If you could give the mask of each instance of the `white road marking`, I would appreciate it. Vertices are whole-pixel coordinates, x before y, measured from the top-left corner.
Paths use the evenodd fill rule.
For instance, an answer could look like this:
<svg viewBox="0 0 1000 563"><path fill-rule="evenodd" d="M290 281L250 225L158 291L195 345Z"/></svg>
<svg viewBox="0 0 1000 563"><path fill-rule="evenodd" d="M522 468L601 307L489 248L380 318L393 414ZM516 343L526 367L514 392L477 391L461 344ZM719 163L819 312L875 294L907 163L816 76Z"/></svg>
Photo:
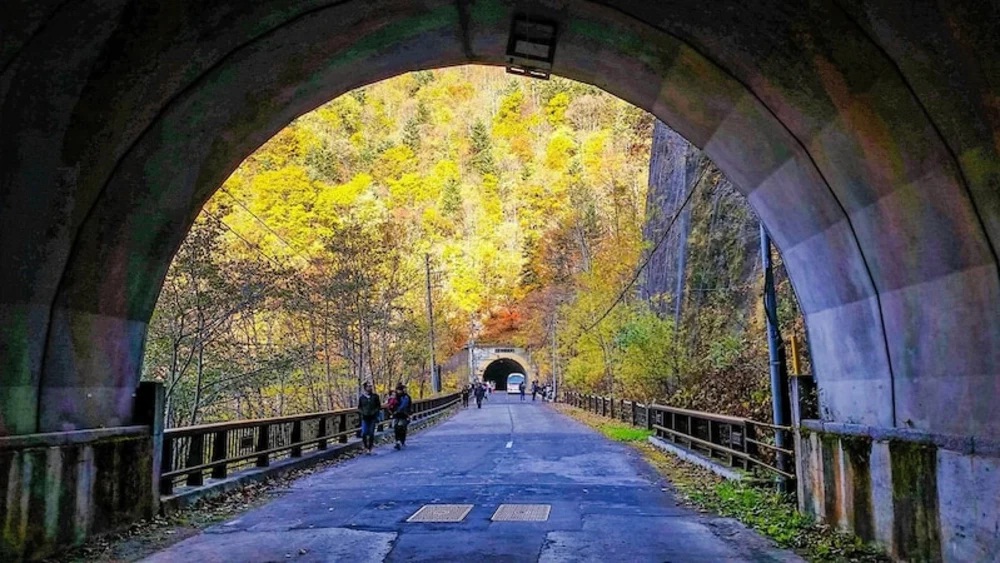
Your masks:
<svg viewBox="0 0 1000 563"><path fill-rule="evenodd" d="M512 448L513 442L514 441L508 441L506 444L506 448Z"/></svg>

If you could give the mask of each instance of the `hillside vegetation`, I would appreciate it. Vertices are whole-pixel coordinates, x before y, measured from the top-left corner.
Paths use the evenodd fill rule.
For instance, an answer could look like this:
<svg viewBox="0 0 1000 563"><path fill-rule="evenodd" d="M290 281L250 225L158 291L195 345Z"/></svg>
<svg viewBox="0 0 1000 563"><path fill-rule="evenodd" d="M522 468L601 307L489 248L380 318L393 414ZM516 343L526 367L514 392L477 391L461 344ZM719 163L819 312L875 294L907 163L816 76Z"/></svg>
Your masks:
<svg viewBox="0 0 1000 563"><path fill-rule="evenodd" d="M740 365L754 366L733 407L743 411L761 402L759 381L767 381L759 360L767 350L752 307L736 311L705 308L712 319L685 317L680 328L633 285L637 267L651 247L644 234L653 117L592 87L565 80L535 81L509 76L499 69L463 67L407 74L346 94L297 119L246 159L206 205L172 264L150 326L143 372L167 385L169 424L174 425L332 409L352 404L359 380L372 379L380 389L397 381L409 381L416 394L429 393L425 264L430 263L438 362L457 352L470 339L530 347L545 379L556 369L563 384L579 390L695 401L694 387L705 377L747 372ZM706 323L731 338L722 348L689 335ZM457 386L459 377L451 373L445 385ZM747 276L742 266L731 275Z"/></svg>

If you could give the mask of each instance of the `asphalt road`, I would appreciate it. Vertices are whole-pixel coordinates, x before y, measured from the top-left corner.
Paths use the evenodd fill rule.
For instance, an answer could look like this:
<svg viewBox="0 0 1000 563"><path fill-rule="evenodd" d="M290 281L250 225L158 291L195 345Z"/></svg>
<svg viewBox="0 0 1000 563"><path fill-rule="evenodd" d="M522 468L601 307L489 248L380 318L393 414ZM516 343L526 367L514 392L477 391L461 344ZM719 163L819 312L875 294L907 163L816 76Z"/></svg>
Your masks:
<svg viewBox="0 0 1000 563"><path fill-rule="evenodd" d="M478 410L475 404L440 425L412 436L401 452L382 445L373 456L361 456L297 481L274 501L181 542L153 556L146 561L250 562L271 561L507 561L653 561L657 562L800 561L794 554L773 548L769 542L733 520L705 515L678 505L657 473L633 449L610 440L542 403L496 393ZM473 506L459 523L406 522L426 504L464 504ZM492 521L494 514L503 503L550 506L546 521ZM544 517L544 507L534 511Z"/></svg>

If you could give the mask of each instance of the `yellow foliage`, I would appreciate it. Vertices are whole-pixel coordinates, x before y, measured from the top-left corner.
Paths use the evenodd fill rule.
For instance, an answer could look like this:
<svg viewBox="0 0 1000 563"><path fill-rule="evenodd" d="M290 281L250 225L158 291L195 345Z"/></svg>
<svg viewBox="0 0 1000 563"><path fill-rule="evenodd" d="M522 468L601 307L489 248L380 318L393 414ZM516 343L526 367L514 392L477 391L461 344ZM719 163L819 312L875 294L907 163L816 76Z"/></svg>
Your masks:
<svg viewBox="0 0 1000 563"><path fill-rule="evenodd" d="M383 152L376 163L372 171L374 178L378 181L385 181L394 179L398 180L405 174L415 172L419 164L412 149L405 145L396 145Z"/></svg>
<svg viewBox="0 0 1000 563"><path fill-rule="evenodd" d="M560 92L551 98L546 105L545 112L547 121L554 127L559 127L565 123L565 114L570 102L569 94L565 92Z"/></svg>
<svg viewBox="0 0 1000 563"><path fill-rule="evenodd" d="M465 67L407 76L375 84L336 99L297 120L266 143L227 180L224 186L269 226L265 230L252 215L221 195L205 207L219 214L254 247L225 232L226 255L261 261L259 250L287 262L293 270L282 285L310 275L326 288L362 286L370 279L330 278L333 265L373 259L391 249L400 255L388 287L400 293L386 319L371 311L372 319L405 327L372 344L379 366L368 370L394 369L393 378L413 378L424 353L423 254L431 253L435 277L435 307L446 325L441 327L442 358L466 337L470 319L482 319L501 310L515 310L524 318L536 313L518 310L531 300L544 301L558 272L569 318L586 321L611 301L638 259L642 233L618 216L640 216L644 191L620 198L623 186L645 190L646 160L624 150L628 143L610 129L626 107L590 90L564 89L536 108L536 100L545 99L543 83L516 81L495 68ZM302 392L317 381L353 382L355 363L336 356L350 349L349 343L337 341L337 351L315 352L318 362L293 371L280 385L270 381L258 391L265 401L305 408L313 395ZM251 326L274 339L274 346L313 349L319 344L303 342L302 316L317 313L311 303L297 303L287 311L269 302L260 317L287 328ZM563 344L574 349L568 376L587 384L601 381L607 361L619 361L607 353L606 333ZM534 336L528 328L512 337L531 343ZM350 248L344 232L357 234L359 248ZM283 294L313 291L281 286ZM377 253L369 249L369 242L387 245ZM292 259L304 253L315 263ZM339 306L324 315L344 315ZM330 334L343 334L342 327L330 327Z"/></svg>
<svg viewBox="0 0 1000 563"><path fill-rule="evenodd" d="M549 142L546 148L545 159L545 163L546 167L554 171L563 172L567 170L575 153L576 147L576 143L570 132L564 129L560 129L551 135Z"/></svg>
<svg viewBox="0 0 1000 563"><path fill-rule="evenodd" d="M371 188L373 181L372 177L366 173L359 173L352 178L349 182L325 189L320 195L317 204L318 209L332 211L354 204L362 194L366 192Z"/></svg>

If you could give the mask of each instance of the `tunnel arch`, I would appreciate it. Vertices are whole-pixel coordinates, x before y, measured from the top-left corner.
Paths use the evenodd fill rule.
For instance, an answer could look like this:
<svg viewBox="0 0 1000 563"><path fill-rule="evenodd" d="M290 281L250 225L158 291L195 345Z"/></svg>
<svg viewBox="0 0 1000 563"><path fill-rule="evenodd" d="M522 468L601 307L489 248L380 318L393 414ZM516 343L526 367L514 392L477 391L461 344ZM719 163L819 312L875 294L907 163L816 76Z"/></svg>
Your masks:
<svg viewBox="0 0 1000 563"><path fill-rule="evenodd" d="M560 23L553 73L601 87L657 116L707 153L747 196L783 254L806 319L825 418L846 423L1000 437L1000 420L990 414L1000 390L1000 290L996 254L1000 231L999 111L995 107L996 77L977 61L996 60L997 18L971 9L923 8L917 14L888 2L843 6L828 2L793 12L771 1L746 7L569 0L515 4ZM246 9L239 3L178 2L162 12L143 11L138 3L75 2L22 15L28 33L12 37L0 51L0 119L5 131L0 158L4 221L0 228L0 251L15 267L0 269L3 375L1 434L129 424L148 320L170 260L204 202L247 155L296 117L349 90L402 72L469 63L502 65L514 3L499 1L347 2L262 3ZM969 416L953 416L956 402ZM959 23L971 33L955 35Z"/></svg>
<svg viewBox="0 0 1000 563"><path fill-rule="evenodd" d="M508 376L513 373L520 373L525 375L526 383L530 383L529 373L525 366L513 359L509 358L500 358L489 363L483 371L483 381L494 381L496 390L502 392L506 391L507 380Z"/></svg>

